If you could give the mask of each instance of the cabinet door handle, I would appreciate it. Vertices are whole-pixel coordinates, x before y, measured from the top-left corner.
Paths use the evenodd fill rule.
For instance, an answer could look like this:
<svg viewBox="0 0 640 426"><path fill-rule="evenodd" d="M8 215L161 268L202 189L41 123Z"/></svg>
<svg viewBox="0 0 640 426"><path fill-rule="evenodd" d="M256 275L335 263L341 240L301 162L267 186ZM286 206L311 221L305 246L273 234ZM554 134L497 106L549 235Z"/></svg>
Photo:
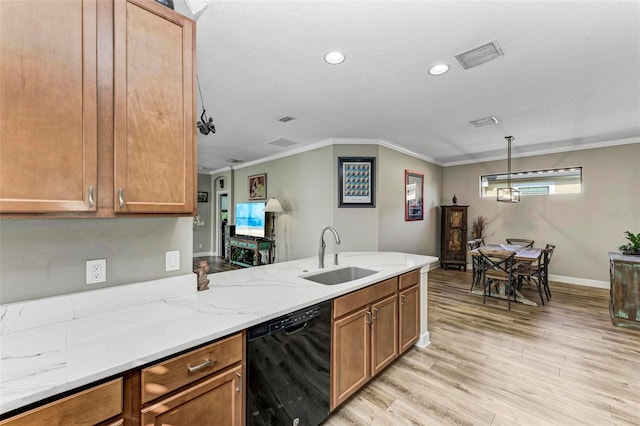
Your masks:
<svg viewBox="0 0 640 426"><path fill-rule="evenodd" d="M94 195L94 188L93 186L89 186L88 191L88 199L89 205L90 207L94 207L95 202Z"/></svg>
<svg viewBox="0 0 640 426"><path fill-rule="evenodd" d="M379 309L375 308L373 310L373 320L378 320L378 310Z"/></svg>
<svg viewBox="0 0 640 426"><path fill-rule="evenodd" d="M406 295L401 295L401 305L404 305L405 301Z"/></svg>
<svg viewBox="0 0 640 426"><path fill-rule="evenodd" d="M365 313L367 317L367 324L372 324L372 313L369 311L368 311Z"/></svg>
<svg viewBox="0 0 640 426"><path fill-rule="evenodd" d="M118 192L118 195L119 207L122 208L124 207L124 189L122 188L120 188Z"/></svg>
<svg viewBox="0 0 640 426"><path fill-rule="evenodd" d="M206 368L211 367L213 366L214 362L206 358L205 357L205 362L195 366L187 365L189 373L193 373Z"/></svg>
<svg viewBox="0 0 640 426"><path fill-rule="evenodd" d="M243 392L242 391L242 377L241 373L237 373L238 385L236 388L236 392L239 393Z"/></svg>

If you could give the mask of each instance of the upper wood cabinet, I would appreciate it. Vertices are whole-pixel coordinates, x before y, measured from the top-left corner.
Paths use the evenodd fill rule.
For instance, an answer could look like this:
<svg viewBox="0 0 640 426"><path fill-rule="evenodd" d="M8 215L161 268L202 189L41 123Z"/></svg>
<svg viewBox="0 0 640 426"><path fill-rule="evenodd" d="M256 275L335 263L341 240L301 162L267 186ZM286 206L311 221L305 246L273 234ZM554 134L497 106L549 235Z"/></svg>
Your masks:
<svg viewBox="0 0 640 426"><path fill-rule="evenodd" d="M167 12L167 8L156 2L145 0L115 1L114 10L114 155L115 162L114 203L115 212L188 213L194 209L196 171L194 161L195 131L193 86L194 80L194 23L180 14Z"/></svg>
<svg viewBox="0 0 640 426"><path fill-rule="evenodd" d="M197 157L194 92L195 66L195 22L153 0L72 0L68 1L34 1L0 2L0 89L0 213L7 217L113 217L118 215L143 213L173 215L192 214L196 207Z"/></svg>
<svg viewBox="0 0 640 426"><path fill-rule="evenodd" d="M97 191L97 25L96 0L78 1L0 1L0 129L0 212L15 212L95 211Z"/></svg>

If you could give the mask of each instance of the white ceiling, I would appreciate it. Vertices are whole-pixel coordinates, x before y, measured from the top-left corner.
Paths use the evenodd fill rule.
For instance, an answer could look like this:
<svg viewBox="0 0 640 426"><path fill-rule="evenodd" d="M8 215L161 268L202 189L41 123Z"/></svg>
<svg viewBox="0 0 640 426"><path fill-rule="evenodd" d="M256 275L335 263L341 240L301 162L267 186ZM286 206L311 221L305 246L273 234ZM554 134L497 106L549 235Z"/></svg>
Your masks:
<svg viewBox="0 0 640 426"><path fill-rule="evenodd" d="M443 165L506 157L506 136L514 135L514 156L535 152L551 152L596 145L640 141L640 1L213 1L197 19L197 70L208 116L212 117L218 133L198 136L199 162L203 172L225 168L230 158L249 162L337 139L350 138L375 140L395 145ZM505 56L465 71L453 56L497 38ZM338 66L325 63L322 55L335 48L346 53L346 61ZM439 61L452 65L448 73L435 77L427 75L428 68ZM469 121L493 115L500 121L498 125L476 128ZM273 146L266 143L282 138L297 143L287 148ZM278 118L291 115L295 120L282 124ZM202 107L198 94L198 116Z"/></svg>

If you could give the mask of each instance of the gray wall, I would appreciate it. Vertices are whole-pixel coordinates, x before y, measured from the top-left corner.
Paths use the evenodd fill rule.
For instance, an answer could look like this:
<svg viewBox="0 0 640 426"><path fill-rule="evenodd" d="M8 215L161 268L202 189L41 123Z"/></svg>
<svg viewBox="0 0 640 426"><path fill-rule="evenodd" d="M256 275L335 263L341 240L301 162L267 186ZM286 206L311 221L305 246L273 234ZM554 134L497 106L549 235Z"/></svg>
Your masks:
<svg viewBox="0 0 640 426"><path fill-rule="evenodd" d="M437 207L441 198L442 178L443 168L439 166L414 158L381 146L379 152L380 163L385 165L381 169L378 177L380 198L378 204L380 213L379 222L379 251L396 251L430 255L439 257L439 211ZM424 174L424 221L405 221L405 201L404 174L405 170L410 170Z"/></svg>
<svg viewBox="0 0 640 426"><path fill-rule="evenodd" d="M328 146L292 156L263 163L253 166L234 170L232 206L236 203L248 201L248 176L267 173L267 198L277 197L285 211L276 216L276 262L307 257L317 255L317 243L320 229L324 225L333 223L333 188L332 147Z"/></svg>
<svg viewBox="0 0 640 426"><path fill-rule="evenodd" d="M498 203L494 198L479 198L479 175L506 171L506 160L443 168L443 204L450 204L452 195L456 194L460 205L469 205L469 226L473 217L482 214L489 219L486 242L504 243L506 237L518 237L535 239L537 245L552 243L558 245L551 264L551 274L590 280L609 281L608 253L624 242L624 231L640 232L640 143L626 145L512 159L512 171L519 171L576 166L583 166L583 193L574 195L538 196L523 197L519 204Z"/></svg>
<svg viewBox="0 0 640 426"><path fill-rule="evenodd" d="M213 221L212 208L215 204L216 193L212 191L212 182L211 175L206 175L198 174L197 192L208 192L208 203L198 202L197 206L198 214L202 220L201 225L193 226L193 253L211 253L213 250L212 235L212 227L216 225Z"/></svg>
<svg viewBox="0 0 640 426"><path fill-rule="evenodd" d="M387 166L379 157L378 145L335 145L331 163L326 166L332 169L332 204L334 219L333 223L327 223L332 225L338 230L342 242L337 251L378 251L379 245L379 231L380 205L388 194L380 186L380 174ZM376 187L375 208L368 208L338 207L339 192L338 188L338 157L376 157ZM314 241L316 251L318 250L320 229L316 229ZM326 241L332 241L328 234ZM326 251L329 252L329 244Z"/></svg>
<svg viewBox="0 0 640 426"><path fill-rule="evenodd" d="M285 211L277 216L276 227L276 261L285 261L317 255L320 231L324 225L333 225L341 236L341 245L336 248L331 237L327 236L327 253L346 251L373 251L384 250L437 255L437 213L435 206L440 198L442 168L426 162L377 145L342 145L336 144L284 158L234 170L233 203L246 201L248 196L247 181L249 175L267 173L267 198L276 197L281 203ZM376 179L376 208L338 208L338 159L342 156L376 157L377 168ZM404 222L404 169L411 169L425 173L425 195L428 208L424 221ZM212 177L216 179L223 174L217 174Z"/></svg>
<svg viewBox="0 0 640 426"><path fill-rule="evenodd" d="M192 269L192 217L178 218L132 218L98 219L0 220L0 304L70 293L77 292L189 273ZM107 258L107 281L102 284L85 285L85 260ZM180 250L180 271L165 272L165 251Z"/></svg>

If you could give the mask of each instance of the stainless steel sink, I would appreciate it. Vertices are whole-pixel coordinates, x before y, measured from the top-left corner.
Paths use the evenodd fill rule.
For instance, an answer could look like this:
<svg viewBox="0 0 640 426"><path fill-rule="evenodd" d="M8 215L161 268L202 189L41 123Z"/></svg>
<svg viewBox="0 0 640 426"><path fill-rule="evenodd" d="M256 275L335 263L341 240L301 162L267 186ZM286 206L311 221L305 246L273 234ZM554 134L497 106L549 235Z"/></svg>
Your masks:
<svg viewBox="0 0 640 426"><path fill-rule="evenodd" d="M349 266L311 274L299 277L325 285L332 285L339 284L355 280L369 276L378 272L379 271L353 266Z"/></svg>

